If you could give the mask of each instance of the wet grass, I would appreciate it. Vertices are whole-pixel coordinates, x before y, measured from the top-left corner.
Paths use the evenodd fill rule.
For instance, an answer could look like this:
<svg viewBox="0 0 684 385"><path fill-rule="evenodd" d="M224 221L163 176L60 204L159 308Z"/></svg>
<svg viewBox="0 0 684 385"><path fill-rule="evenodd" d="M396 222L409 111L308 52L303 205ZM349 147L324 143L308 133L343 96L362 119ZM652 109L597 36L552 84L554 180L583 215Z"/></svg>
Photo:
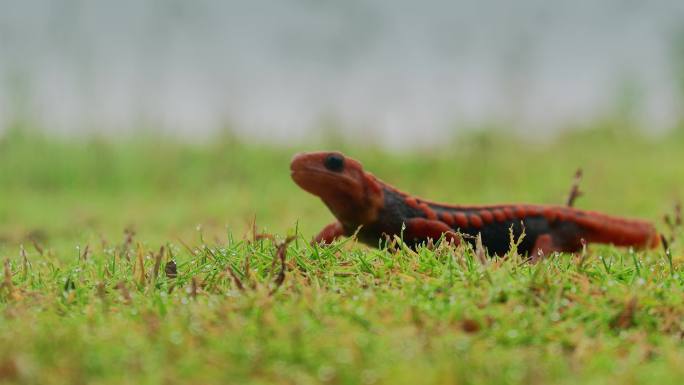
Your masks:
<svg viewBox="0 0 684 385"><path fill-rule="evenodd" d="M273 148L244 143L228 138L197 146L143 137L115 142L89 139L76 142L13 131L0 140L0 256L3 262L0 292L0 381L20 383L292 383L371 384L454 383L474 384L677 383L684 375L684 310L681 230L675 230L671 256L661 251L636 252L597 245L581 255L558 255L531 266L515 255L481 262L471 249L443 245L411 251L398 245L390 250L367 249L348 239L327 249L309 245L309 239L331 216L318 200L299 191L289 179L287 165L292 153L303 148ZM676 135L656 140L602 130L570 135L557 142L539 145L488 133L460 140L435 152L401 154L335 144L361 160L373 173L407 191L439 200L474 203L518 201L563 203L577 166L585 170L579 207L653 219L669 237L671 231L660 221L684 188L684 139ZM255 237L252 224L256 216L257 233L275 234L275 238Z"/></svg>

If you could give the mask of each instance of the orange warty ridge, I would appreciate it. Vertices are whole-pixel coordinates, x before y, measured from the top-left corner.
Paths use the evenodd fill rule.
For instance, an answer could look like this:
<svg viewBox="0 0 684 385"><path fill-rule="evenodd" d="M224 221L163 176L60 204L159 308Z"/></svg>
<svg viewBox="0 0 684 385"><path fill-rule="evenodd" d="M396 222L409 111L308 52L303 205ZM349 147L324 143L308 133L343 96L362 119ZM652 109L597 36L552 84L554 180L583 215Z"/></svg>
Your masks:
<svg viewBox="0 0 684 385"><path fill-rule="evenodd" d="M504 212L502 210L498 209L495 209L491 211L496 221L501 222L505 221L506 220L506 216Z"/></svg>
<svg viewBox="0 0 684 385"><path fill-rule="evenodd" d="M555 210L549 207L546 207L543 212L543 216L545 217L548 222L553 222L556 220L557 216Z"/></svg>
<svg viewBox="0 0 684 385"><path fill-rule="evenodd" d="M488 210L481 210L479 213L480 217L482 218L483 222L488 224L493 222L494 221L494 217L492 213Z"/></svg>
<svg viewBox="0 0 684 385"><path fill-rule="evenodd" d="M416 198L412 197L408 197L405 199L405 203L409 206L413 208L418 208L418 203Z"/></svg>
<svg viewBox="0 0 684 385"><path fill-rule="evenodd" d="M442 221L443 221L449 225L453 225L455 221L453 216L451 213L444 211L445 212L441 212L440 216Z"/></svg>
<svg viewBox="0 0 684 385"><path fill-rule="evenodd" d="M435 212L425 203L419 203L418 205L420 210L426 215L427 219L433 220L437 220L437 216Z"/></svg>
<svg viewBox="0 0 684 385"><path fill-rule="evenodd" d="M461 228L467 228L469 224L468 218L465 214L461 212L458 212L453 214L454 219L456 224Z"/></svg>
<svg viewBox="0 0 684 385"><path fill-rule="evenodd" d="M522 206L516 206L514 210L515 210L515 216L519 219L521 219L525 217L526 215L526 211L524 207Z"/></svg>
<svg viewBox="0 0 684 385"><path fill-rule="evenodd" d="M469 216L469 220L471 225L476 228L479 228L483 226L483 221L481 217L479 215L475 214L470 214Z"/></svg>

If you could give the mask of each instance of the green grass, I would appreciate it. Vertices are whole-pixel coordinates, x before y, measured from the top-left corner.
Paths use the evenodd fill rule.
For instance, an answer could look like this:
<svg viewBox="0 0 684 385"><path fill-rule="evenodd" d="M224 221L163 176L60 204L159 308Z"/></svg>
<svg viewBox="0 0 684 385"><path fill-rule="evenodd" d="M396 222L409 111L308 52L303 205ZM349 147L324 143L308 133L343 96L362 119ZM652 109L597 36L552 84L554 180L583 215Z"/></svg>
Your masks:
<svg viewBox="0 0 684 385"><path fill-rule="evenodd" d="M391 251L370 249L347 240L326 249L308 245L312 235L333 218L319 200L300 191L289 179L288 162L295 151L318 148L339 148L362 161L374 174L406 191L437 200L467 203L495 203L505 201L563 203L576 167L585 168L579 207L652 219L667 233L660 219L684 191L684 135L678 132L660 140L603 128L564 136L552 143L539 144L490 133L461 138L431 152L392 153L340 143L284 148L244 143L228 137L203 144L181 144L168 139L141 137L120 140L47 138L15 129L0 139L0 256L6 263L0 291L0 383L89 383L381 384L448 383L473 384L624 384L679 383L684 374L684 263L681 241L674 241L672 259L660 251L636 252L604 246L591 247L586 255L559 255L530 266L517 256L480 262L467 247ZM278 286L280 267L276 248L287 235L297 235L287 248L283 284ZM258 231L277 235L275 240L254 240L251 225L255 217ZM172 259L177 263L177 276L167 276L164 265Z"/></svg>

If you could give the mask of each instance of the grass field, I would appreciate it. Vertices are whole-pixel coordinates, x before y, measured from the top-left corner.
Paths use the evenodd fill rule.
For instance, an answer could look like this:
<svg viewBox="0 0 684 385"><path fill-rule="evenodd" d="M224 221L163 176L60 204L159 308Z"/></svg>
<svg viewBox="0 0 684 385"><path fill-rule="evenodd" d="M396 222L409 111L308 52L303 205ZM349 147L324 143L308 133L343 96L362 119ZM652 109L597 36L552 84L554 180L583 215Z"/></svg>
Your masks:
<svg viewBox="0 0 684 385"><path fill-rule="evenodd" d="M662 251L636 252L597 245L581 256L559 255L532 266L514 255L481 263L466 247L391 251L370 249L347 240L326 249L308 245L313 234L333 218L320 201L298 189L290 180L288 165L293 152L322 148L338 148L359 159L378 176L404 190L436 200L481 204L509 201L562 204L577 166L585 171L578 207L654 220L667 235L671 234L661 219L684 192L684 132L680 130L664 138L651 139L617 129L604 128L564 135L552 143L527 142L494 132L455 139L438 150L395 153L333 141L301 147L277 147L245 143L228 136L203 144L188 144L146 136L116 140L50 138L15 129L0 138L0 256L4 262L0 291L0 383L73 384L153 383L294 384L607 384L681 383L684 378L684 250L679 229L669 259ZM254 239L253 221L260 233L274 234L275 239ZM286 236L296 236L290 244L279 248Z"/></svg>

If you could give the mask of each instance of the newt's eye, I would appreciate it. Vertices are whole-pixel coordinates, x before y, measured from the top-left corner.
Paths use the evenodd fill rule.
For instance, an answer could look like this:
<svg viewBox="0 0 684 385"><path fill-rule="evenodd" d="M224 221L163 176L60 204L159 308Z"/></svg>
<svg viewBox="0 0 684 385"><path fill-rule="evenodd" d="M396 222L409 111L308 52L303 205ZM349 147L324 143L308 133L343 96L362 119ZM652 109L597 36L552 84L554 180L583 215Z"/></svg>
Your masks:
<svg viewBox="0 0 684 385"><path fill-rule="evenodd" d="M336 172L340 172L343 170L344 166L344 157L338 154L331 154L326 157L324 161L324 165L328 170Z"/></svg>

